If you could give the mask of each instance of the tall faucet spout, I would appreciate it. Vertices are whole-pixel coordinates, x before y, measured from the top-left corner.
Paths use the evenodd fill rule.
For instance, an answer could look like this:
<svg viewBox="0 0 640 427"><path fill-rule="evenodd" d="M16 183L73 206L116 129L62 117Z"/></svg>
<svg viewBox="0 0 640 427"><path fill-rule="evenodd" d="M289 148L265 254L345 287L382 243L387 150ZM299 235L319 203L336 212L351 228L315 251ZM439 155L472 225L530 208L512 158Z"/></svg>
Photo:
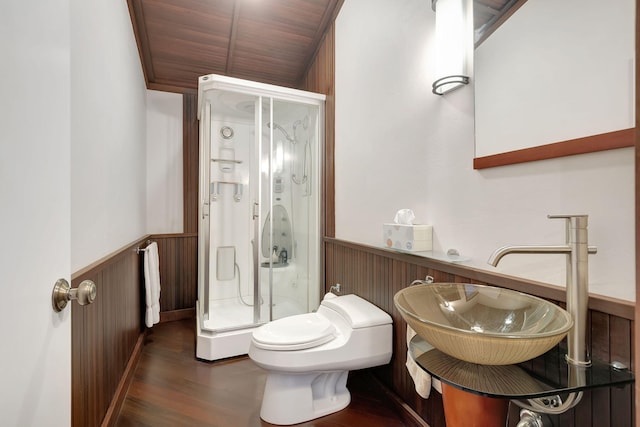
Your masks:
<svg viewBox="0 0 640 427"><path fill-rule="evenodd" d="M572 249L570 245L548 245L546 246L506 246L499 248L492 253L487 262L492 266L496 267L500 261L505 255L512 254L570 254Z"/></svg>
<svg viewBox="0 0 640 427"><path fill-rule="evenodd" d="M574 324L567 337L567 345L568 351L566 355L567 362L572 365L585 367L591 365L586 342L586 325L588 310L588 255L596 253L598 248L588 245L588 238L587 233L588 215L549 215L548 219L564 219L566 223L565 231L566 239L566 245L542 246L505 246L495 250L489 258L488 263L495 267L506 254L566 254L566 297L567 311L571 314Z"/></svg>

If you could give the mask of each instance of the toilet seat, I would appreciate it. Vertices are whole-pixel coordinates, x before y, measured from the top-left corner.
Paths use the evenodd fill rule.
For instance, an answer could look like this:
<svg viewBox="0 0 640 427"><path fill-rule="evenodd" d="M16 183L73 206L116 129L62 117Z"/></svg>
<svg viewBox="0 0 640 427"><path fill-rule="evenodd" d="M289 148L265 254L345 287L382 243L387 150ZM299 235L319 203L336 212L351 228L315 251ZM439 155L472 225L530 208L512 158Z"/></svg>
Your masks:
<svg viewBox="0 0 640 427"><path fill-rule="evenodd" d="M266 324L257 329L253 333L253 342L256 347L268 350L279 350L283 351L294 350L301 350L315 347L328 342L334 339L336 330L333 324L327 319L315 313L308 313L299 315L291 316L276 320Z"/></svg>

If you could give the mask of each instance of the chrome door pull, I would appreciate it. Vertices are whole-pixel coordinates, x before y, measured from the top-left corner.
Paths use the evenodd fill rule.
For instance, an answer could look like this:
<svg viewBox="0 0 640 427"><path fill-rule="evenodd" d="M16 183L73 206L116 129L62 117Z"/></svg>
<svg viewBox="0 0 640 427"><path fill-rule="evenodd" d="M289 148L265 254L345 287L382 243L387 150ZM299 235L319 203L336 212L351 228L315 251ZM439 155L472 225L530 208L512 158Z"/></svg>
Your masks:
<svg viewBox="0 0 640 427"><path fill-rule="evenodd" d="M68 282L63 277L55 283L52 294L52 301L54 312L61 312L66 306L68 301L75 300L81 305L84 305L93 303L96 297L97 291L95 283L90 280L83 280L77 288L71 288Z"/></svg>

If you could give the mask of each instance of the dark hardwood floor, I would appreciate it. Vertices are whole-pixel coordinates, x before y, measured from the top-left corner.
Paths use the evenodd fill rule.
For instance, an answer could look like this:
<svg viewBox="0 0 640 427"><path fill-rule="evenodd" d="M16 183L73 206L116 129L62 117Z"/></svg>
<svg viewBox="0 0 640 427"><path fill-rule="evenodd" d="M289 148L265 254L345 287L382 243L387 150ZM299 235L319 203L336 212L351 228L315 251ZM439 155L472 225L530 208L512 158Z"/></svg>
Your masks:
<svg viewBox="0 0 640 427"><path fill-rule="evenodd" d="M137 426L161 427L166 426L181 426L250 427L272 425L261 420L259 414L266 373L245 356L216 362L203 362L195 359L195 321L191 319L157 324L149 333L131 384L116 423L118 427ZM388 427L400 427L405 426L399 413L376 382L364 371L354 371L349 374L348 388L352 394L351 404L345 409L337 413L297 425L308 427L343 427L347 426Z"/></svg>

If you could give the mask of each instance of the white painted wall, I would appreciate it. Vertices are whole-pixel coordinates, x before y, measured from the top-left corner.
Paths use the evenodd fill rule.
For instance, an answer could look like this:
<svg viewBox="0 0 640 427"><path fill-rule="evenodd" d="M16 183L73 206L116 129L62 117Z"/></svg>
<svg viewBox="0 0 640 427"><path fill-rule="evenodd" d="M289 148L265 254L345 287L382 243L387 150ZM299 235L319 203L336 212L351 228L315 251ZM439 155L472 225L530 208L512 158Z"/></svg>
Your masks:
<svg viewBox="0 0 640 427"><path fill-rule="evenodd" d="M382 241L382 222L392 222L396 209L405 208L413 209L418 220L426 221L430 212L426 199L428 188L425 172L432 164L425 141L431 141L437 131L437 123L429 118L439 113L431 89L429 57L434 22L429 1L348 0L344 4L336 22L336 160L335 170L336 188L336 236L343 239L378 244Z"/></svg>
<svg viewBox="0 0 640 427"><path fill-rule="evenodd" d="M471 258L470 265L491 270L486 261L496 247L513 244L560 244L564 242L563 222L546 218L546 214L569 213L590 214L589 236L591 244L598 246L598 254L590 256L590 290L594 293L631 300L635 297L634 206L633 148L623 149L477 171L472 168L474 152L473 86L465 87L441 97L431 94L434 16L429 3L422 0L349 0L344 3L336 23L336 238L382 247L382 223L391 221L397 208L413 208L419 221L434 225L434 249L441 251L454 247ZM564 261L562 256L540 256L510 255L501 262L498 271L564 286Z"/></svg>
<svg viewBox="0 0 640 427"><path fill-rule="evenodd" d="M146 89L126 2L105 0L71 0L71 239L72 271L78 270L146 234L146 109Z"/></svg>
<svg viewBox="0 0 640 427"><path fill-rule="evenodd" d="M182 94L146 90L146 167L147 193L146 208L147 212L146 225L148 234L181 233L183 229L183 142Z"/></svg>

